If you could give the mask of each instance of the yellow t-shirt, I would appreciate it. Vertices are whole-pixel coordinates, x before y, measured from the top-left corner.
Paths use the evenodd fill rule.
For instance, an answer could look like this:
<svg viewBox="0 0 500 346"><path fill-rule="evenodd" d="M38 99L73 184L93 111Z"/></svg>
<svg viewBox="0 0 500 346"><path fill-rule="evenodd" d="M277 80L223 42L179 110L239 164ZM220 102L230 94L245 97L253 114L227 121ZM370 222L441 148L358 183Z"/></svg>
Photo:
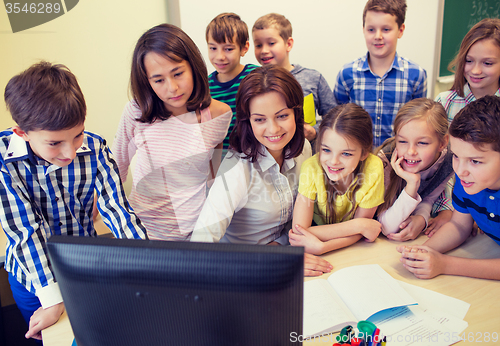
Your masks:
<svg viewBox="0 0 500 346"><path fill-rule="evenodd" d="M327 208L327 191L326 189L323 170L318 159L318 153L304 162L301 168L298 192L308 198L316 201L315 206L315 210L314 221L319 225L325 224ZM369 209L377 206L383 203L384 199L384 173L382 161L376 155L371 154L367 157L363 173L360 178L364 179L361 186L356 192L355 197L356 208L359 207ZM335 200L336 222L339 222L346 213L351 210L352 204L349 198L349 188L347 193L337 196ZM351 185L355 183L355 180Z"/></svg>

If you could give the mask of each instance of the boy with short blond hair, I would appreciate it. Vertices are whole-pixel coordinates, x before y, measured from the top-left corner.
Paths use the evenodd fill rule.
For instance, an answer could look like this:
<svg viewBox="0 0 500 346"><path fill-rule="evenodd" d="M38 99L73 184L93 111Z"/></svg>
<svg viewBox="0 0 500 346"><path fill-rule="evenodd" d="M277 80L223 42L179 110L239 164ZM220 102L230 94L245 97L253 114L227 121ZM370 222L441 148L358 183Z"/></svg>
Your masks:
<svg viewBox="0 0 500 346"><path fill-rule="evenodd" d="M368 51L366 55L345 65L338 74L334 92L336 102L340 104L352 102L361 106L369 113L372 118L374 134L374 145L379 146L388 138L392 137L394 118L401 107L410 100L427 96L427 82L426 71L416 64L398 55L396 51L398 39L402 37L405 27L406 0L368 0L363 11L363 31Z"/></svg>
<svg viewBox="0 0 500 346"><path fill-rule="evenodd" d="M449 129L451 150L454 156L453 161L453 167L456 174L456 181L453 191L453 204L454 210L450 221L445 224L429 239L421 246L398 246L398 251L402 253L401 263L418 278L431 278L441 274L457 275L488 279L500 280L500 258L490 259L474 259L451 256L443 254L461 245L471 235L474 220L482 231L500 245L500 175L500 107L500 98L488 95L472 102L460 111L453 120Z"/></svg>
<svg viewBox="0 0 500 346"><path fill-rule="evenodd" d="M330 109L336 106L331 89L326 80L318 71L311 69L305 68L297 64L291 64L289 58L289 54L293 46L292 30L292 26L289 20L281 14L271 13L258 18L252 29L256 58L262 65L275 64L280 66L290 71L298 81L302 88L304 97L312 95L314 104L313 117L315 117L316 111L319 116L326 115ZM304 124L306 138L310 141L314 140L319 126L319 121L314 127L307 123Z"/></svg>
<svg viewBox="0 0 500 346"><path fill-rule="evenodd" d="M75 76L64 66L42 62L32 66L9 81L5 90L5 103L17 125L0 133L0 201L2 208L0 221L8 240L6 252L5 265L14 298L29 327L26 337L41 339L40 331L56 322L64 310L62 298L47 255L46 242L51 235L82 236L97 236L93 222L94 191L97 193L97 206L106 224L113 232L115 236L140 239L146 238L146 231L128 204L120 179L117 166L103 138L83 130L87 106Z"/></svg>
<svg viewBox="0 0 500 346"><path fill-rule="evenodd" d="M236 104L235 99L241 81L254 69L259 66L251 64L244 65L240 63L240 59L248 52L249 46L249 36L247 26L236 13L221 13L212 20L208 25L206 29L206 39L208 46L208 51L209 59L216 70L209 75L209 87L212 98L225 103L230 106L233 116L227 133L223 143L223 156L226 153L229 146L229 136L233 129L236 119Z"/></svg>

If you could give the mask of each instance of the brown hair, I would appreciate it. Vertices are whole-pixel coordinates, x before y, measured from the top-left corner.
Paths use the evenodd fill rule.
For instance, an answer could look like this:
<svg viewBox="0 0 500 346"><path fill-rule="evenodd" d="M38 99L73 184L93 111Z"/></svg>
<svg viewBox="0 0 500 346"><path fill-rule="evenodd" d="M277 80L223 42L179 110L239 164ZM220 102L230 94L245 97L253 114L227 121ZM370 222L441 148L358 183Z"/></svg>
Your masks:
<svg viewBox="0 0 500 346"><path fill-rule="evenodd" d="M275 13L271 13L261 17L257 19L253 26L252 31L267 29L274 26L279 33L279 34L283 39L285 44L289 38L292 37L292 26L289 20L284 16L280 14Z"/></svg>
<svg viewBox="0 0 500 346"><path fill-rule="evenodd" d="M208 25L206 29L206 40L208 44L209 34L214 40L214 41L220 44L224 44L226 41L237 44L242 50L245 46L249 38L248 29L246 23L241 20L240 16L234 13L221 13L212 20Z"/></svg>
<svg viewBox="0 0 500 346"><path fill-rule="evenodd" d="M319 161L322 152L321 147L324 134L326 130L331 129L343 137L358 142L362 149L362 155L367 155L372 151L373 135L371 117L363 108L353 103L346 103L348 104L339 105L330 110L323 119L320 126L318 136L316 143L316 151L319 153L318 158ZM345 192L351 202L353 207L342 217L341 222L352 218L355 212L355 194L361 186L363 182L363 173L365 164L365 160L361 160L353 173L355 178L352 180L356 182ZM327 208L326 223L330 224L335 223L336 218L335 205L335 201L336 197L339 193L337 189L338 183L330 180L325 172L323 172L327 191Z"/></svg>
<svg viewBox="0 0 500 346"><path fill-rule="evenodd" d="M131 92L134 100L141 110L142 116L137 121L151 123L158 119L164 120L169 118L171 114L166 108L163 101L158 97L151 87L148 78L144 63L144 58L148 53L153 52L173 61L178 62L187 61L192 70L194 89L186 104L188 111L194 111L199 108L203 109L209 106L211 102L211 98L208 83L208 75L206 66L200 52L195 44L187 34L179 28L173 25L167 24L161 24L150 29L143 34L139 39L136 45L133 55L130 82Z"/></svg>
<svg viewBox="0 0 500 346"><path fill-rule="evenodd" d="M454 82L450 90L456 91L459 96L464 97L464 87L467 82L464 74L464 70L467 55L471 47L477 42L484 39L492 39L500 49L500 19L494 18L486 18L474 25L465 36L462 41L459 51L454 59L450 63L448 67L450 71L455 73L455 77Z"/></svg>
<svg viewBox="0 0 500 346"><path fill-rule="evenodd" d="M6 105L13 119L24 132L43 130L55 131L68 129L84 123L86 115L86 105L84 97L75 76L66 66L59 64L54 64L44 61L33 65L23 72L11 78L6 87L4 95Z"/></svg>
<svg viewBox="0 0 500 346"><path fill-rule="evenodd" d="M284 159L294 158L300 155L303 150L305 138L304 132L303 95L301 86L292 74L285 69L276 65L270 65L257 68L247 75L240 84L236 97L236 120L234 129L231 133L229 141L232 148L240 153L244 153L251 162L255 162L259 154L265 155L259 152L261 145L253 133L250 121L250 102L253 97L271 92L277 92L283 97L288 108L293 109L296 123L296 130L294 135L288 144L284 147L283 152Z"/></svg>
<svg viewBox="0 0 500 346"><path fill-rule="evenodd" d="M392 15L396 17L396 22L401 29L401 25L405 22L406 8L407 10L406 0L368 0L364 8L363 13L363 28L365 24L366 15L368 11L383 12Z"/></svg>
<svg viewBox="0 0 500 346"><path fill-rule="evenodd" d="M449 134L454 137L470 143L474 145L476 149L481 150L483 145L487 144L491 144L494 151L500 152L500 98L496 96L487 95L472 102L461 110L455 117L450 125Z"/></svg>
<svg viewBox="0 0 500 346"><path fill-rule="evenodd" d="M446 111L443 106L439 103L427 98L414 99L402 106L398 112L394 121L394 132L396 136L401 128L412 120L425 119L430 128L434 129L439 140L444 143L446 135L448 131L448 123ZM390 177L390 183L385 192L384 203L378 209L379 214L392 206L406 185L406 181L397 175L394 170L391 170ZM395 136L386 140L381 147L376 149L376 153L389 146L391 154L394 150L396 145L396 141Z"/></svg>

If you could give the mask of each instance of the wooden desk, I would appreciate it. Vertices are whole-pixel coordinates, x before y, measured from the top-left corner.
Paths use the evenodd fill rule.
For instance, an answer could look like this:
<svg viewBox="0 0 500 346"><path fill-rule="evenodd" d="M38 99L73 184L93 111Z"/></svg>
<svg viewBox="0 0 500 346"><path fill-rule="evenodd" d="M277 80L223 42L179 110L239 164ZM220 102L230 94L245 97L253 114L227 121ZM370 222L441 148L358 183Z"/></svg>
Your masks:
<svg viewBox="0 0 500 346"><path fill-rule="evenodd" d="M348 266L377 263L394 278L463 300L472 304L465 318L469 325L465 331L465 335L472 335L477 341L480 337L484 343L484 332L496 332L500 334L500 281L495 281L442 275L430 280L421 280L416 278L403 267L399 261L400 256L395 249L399 243L390 241L381 236L373 243L368 243L361 241L350 247L332 252L322 256L332 263L335 271ZM449 253L453 255L472 258L500 258L500 247L486 235L481 235L470 239L460 248ZM67 315L65 313L55 325L43 331L44 346L70 346L73 338ZM332 345L331 340L304 341L304 345ZM427 239L424 235L419 238L405 244L421 244ZM310 280L315 278L305 278Z"/></svg>

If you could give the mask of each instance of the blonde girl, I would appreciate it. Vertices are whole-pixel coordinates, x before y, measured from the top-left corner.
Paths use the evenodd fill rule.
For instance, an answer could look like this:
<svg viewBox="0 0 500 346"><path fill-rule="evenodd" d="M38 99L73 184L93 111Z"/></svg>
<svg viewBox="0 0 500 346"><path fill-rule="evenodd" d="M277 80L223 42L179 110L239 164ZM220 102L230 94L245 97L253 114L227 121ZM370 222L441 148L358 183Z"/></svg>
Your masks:
<svg viewBox="0 0 500 346"><path fill-rule="evenodd" d="M422 98L410 101L401 108L395 119L394 126L395 136L385 141L376 154L384 160L385 170L385 182L386 190L383 204L378 208L378 219L382 225L382 231L389 239L401 241L414 239L426 228L433 204L443 191L447 182L453 173L451 161L453 155L447 150L448 138L447 131L448 127L447 116L442 105L430 99Z"/></svg>
<svg viewBox="0 0 500 346"><path fill-rule="evenodd" d="M125 106L113 146L113 150L122 180L126 180L129 166L134 154L136 158L132 189L129 201L147 229L149 239L176 240L188 240L205 200L208 178L213 176L220 162L220 151L218 159L214 154L214 148L221 148L232 116L229 106L210 98L206 66L196 45L181 29L169 24L163 24L152 28L143 34L137 43L133 55L131 78L131 92L134 99Z"/></svg>
<svg viewBox="0 0 500 346"><path fill-rule="evenodd" d="M371 118L363 108L353 103L336 106L324 117L319 130L317 145L317 154L304 162L301 170L298 196L294 207L293 227L289 234L290 244L296 246L304 246L307 253L320 254L351 245L364 237L372 242L381 232L380 223L372 219L378 206L383 202L384 187L383 182L383 165L381 159L371 153L373 139Z"/></svg>

